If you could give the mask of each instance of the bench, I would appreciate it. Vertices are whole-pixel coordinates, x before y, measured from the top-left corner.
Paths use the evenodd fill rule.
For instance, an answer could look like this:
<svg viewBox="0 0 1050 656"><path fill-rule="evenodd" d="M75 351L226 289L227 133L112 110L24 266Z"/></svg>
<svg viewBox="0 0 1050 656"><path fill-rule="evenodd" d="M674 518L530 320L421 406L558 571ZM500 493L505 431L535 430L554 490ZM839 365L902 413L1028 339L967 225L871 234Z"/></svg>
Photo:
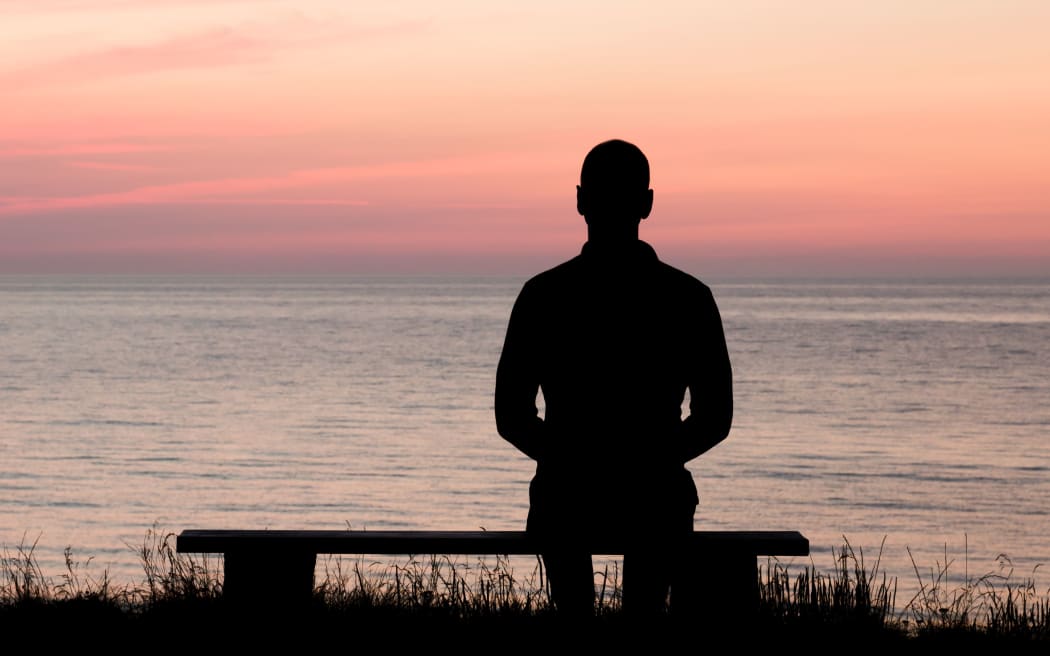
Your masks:
<svg viewBox="0 0 1050 656"><path fill-rule="evenodd" d="M224 568L223 597L234 602L283 606L308 603L313 597L317 554L398 555L536 555L539 549L524 531L336 530L227 530L187 529L176 536L176 552L181 553L222 554ZM697 583L708 591L699 597L712 600L716 610L739 612L755 608L758 598L757 558L761 557L809 556L809 540L797 531L737 531L699 530L693 532L691 549L696 558ZM592 555L622 555L621 544L597 542L590 547Z"/></svg>

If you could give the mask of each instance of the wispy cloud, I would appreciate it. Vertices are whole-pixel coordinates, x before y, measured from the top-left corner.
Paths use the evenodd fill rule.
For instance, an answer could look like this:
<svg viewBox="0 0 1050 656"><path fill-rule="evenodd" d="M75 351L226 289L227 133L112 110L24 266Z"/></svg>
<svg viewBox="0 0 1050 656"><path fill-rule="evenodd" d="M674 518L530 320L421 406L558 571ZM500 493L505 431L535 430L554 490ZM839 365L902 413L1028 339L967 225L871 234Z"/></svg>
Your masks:
<svg viewBox="0 0 1050 656"><path fill-rule="evenodd" d="M314 48L333 43L346 44L374 39L409 35L426 29L428 22L424 20L409 20L373 25L352 24L344 18L318 19L296 12L268 22L246 22L237 26L221 25L148 42L104 47L0 72L0 89L15 90L46 86L60 86L115 77L154 74L182 70L197 70L239 66L270 61L279 53L289 50Z"/></svg>
<svg viewBox="0 0 1050 656"><path fill-rule="evenodd" d="M283 176L227 178L145 186L117 192L58 197L14 197L0 198L0 216L84 208L144 204L194 204L204 202L226 204L257 204L268 200L253 195L257 194L306 187L336 181L395 174L396 170L389 167L341 167L296 171ZM352 204L362 204L367 201L354 199ZM336 202L330 199L322 202L329 204ZM313 202L305 199L303 203Z"/></svg>
<svg viewBox="0 0 1050 656"><path fill-rule="evenodd" d="M144 3L140 0L36 0L30 3L23 0L0 0L0 7L5 12L21 14L43 14L61 12L108 11L125 9L140 10ZM150 7L218 6L225 5L252 4L256 5L281 3L281 0L150 0Z"/></svg>
<svg viewBox="0 0 1050 656"><path fill-rule="evenodd" d="M259 199L247 198L256 193L290 188L302 185L301 175L292 175L287 177L231 178L144 186L116 192L55 197L14 197L0 198L0 216L97 207L106 207L130 205L199 203L203 201L231 203L243 199L250 203L258 203Z"/></svg>
<svg viewBox="0 0 1050 656"><path fill-rule="evenodd" d="M423 179L436 180L470 176L499 169L511 170L520 164L512 161L492 162L471 157L395 162L372 165L331 167L296 170L282 175L223 178L144 186L113 192L67 196L18 196L0 197L0 217L86 208L158 204L199 204L203 203L256 205L268 203L314 205L370 205L370 199L356 198L333 198L328 191L322 196L307 196L301 199L281 197L276 194L296 190L321 190L354 182L366 182L370 189L377 189L377 182L385 180Z"/></svg>
<svg viewBox="0 0 1050 656"><path fill-rule="evenodd" d="M181 69L207 68L259 61L268 54L267 43L229 28L217 28L210 31L181 36L153 44L117 47L80 54L23 68L0 75L0 86L15 89L46 85L66 85L70 83L96 80L107 77L142 74Z"/></svg>
<svg viewBox="0 0 1050 656"><path fill-rule="evenodd" d="M67 143L32 146L18 145L0 146L0 158L69 156L90 155L125 154L174 150L173 146L168 145L125 142L73 142Z"/></svg>
<svg viewBox="0 0 1050 656"><path fill-rule="evenodd" d="M67 166L85 169L111 171L129 171L133 172L150 171L158 171L162 168L149 165L108 162L90 161L71 161L66 163Z"/></svg>

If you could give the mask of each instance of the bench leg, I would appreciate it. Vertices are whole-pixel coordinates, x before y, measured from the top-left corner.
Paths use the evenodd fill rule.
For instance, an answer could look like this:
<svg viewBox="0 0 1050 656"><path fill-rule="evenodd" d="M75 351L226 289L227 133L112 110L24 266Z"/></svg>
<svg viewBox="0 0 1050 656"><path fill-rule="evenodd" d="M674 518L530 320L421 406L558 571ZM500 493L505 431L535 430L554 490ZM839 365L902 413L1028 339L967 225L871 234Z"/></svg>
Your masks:
<svg viewBox="0 0 1050 656"><path fill-rule="evenodd" d="M759 596L757 557L753 554L725 552L708 554L703 557L702 566L693 569L694 585L689 586L689 597L684 605L688 612L702 622L710 622L712 626L747 623L757 615Z"/></svg>
<svg viewBox="0 0 1050 656"><path fill-rule="evenodd" d="M224 555L224 574L223 595L228 602L239 607L284 609L307 606L313 597L316 554L298 551L229 552Z"/></svg>

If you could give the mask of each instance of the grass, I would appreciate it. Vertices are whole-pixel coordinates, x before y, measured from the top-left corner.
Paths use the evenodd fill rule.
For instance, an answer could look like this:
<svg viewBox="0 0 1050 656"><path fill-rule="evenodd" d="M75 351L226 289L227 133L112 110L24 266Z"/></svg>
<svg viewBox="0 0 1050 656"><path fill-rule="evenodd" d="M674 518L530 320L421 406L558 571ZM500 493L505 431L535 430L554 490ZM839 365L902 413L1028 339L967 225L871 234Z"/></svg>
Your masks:
<svg viewBox="0 0 1050 656"><path fill-rule="evenodd" d="M145 575L138 584L115 586L105 573L93 578L67 548L64 572L52 577L42 572L34 557L35 543L19 545L13 553L4 552L0 572L0 629L7 635L35 635L52 645L106 636L105 645L126 639L129 645L185 646L226 648L254 641L267 646L283 639L351 642L376 638L400 647L446 645L461 652L473 647L517 651L540 649L552 638L584 640L590 646L623 647L625 639L699 640L717 633L741 643L749 641L832 650L880 647L897 650L909 648L976 647L1046 650L1050 645L1050 597L1029 578L1014 582L1011 571L968 579L956 589L945 585L953 563L946 558L926 576L915 566L920 592L897 609L896 582L881 574L878 557L870 566L845 540L829 573L812 566L792 571L773 558L758 567L760 599L757 615L710 623L701 618L660 618L660 623L634 624L622 613L618 570L599 571L600 592L593 624L566 626L551 609L540 563L520 577L506 556L470 561L437 556L384 563L359 558L331 557L319 559L314 605L296 615L244 616L222 602L222 558L175 553L174 536L153 528L136 550Z"/></svg>

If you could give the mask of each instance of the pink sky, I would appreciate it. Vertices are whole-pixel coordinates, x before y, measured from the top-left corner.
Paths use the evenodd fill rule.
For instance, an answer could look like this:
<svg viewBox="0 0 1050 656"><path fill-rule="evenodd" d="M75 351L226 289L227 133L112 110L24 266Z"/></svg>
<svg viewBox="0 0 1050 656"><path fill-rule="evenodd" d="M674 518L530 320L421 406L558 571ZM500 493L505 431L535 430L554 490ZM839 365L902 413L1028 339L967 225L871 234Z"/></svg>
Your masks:
<svg viewBox="0 0 1050 656"><path fill-rule="evenodd" d="M613 136L636 142L650 156L656 202L642 232L664 259L699 275L1050 274L1050 4L1041 0L898 1L574 2L535 0L529 3L158 0L0 0L0 272L399 272L526 273L576 254L586 234L573 197L581 160L591 145Z"/></svg>

